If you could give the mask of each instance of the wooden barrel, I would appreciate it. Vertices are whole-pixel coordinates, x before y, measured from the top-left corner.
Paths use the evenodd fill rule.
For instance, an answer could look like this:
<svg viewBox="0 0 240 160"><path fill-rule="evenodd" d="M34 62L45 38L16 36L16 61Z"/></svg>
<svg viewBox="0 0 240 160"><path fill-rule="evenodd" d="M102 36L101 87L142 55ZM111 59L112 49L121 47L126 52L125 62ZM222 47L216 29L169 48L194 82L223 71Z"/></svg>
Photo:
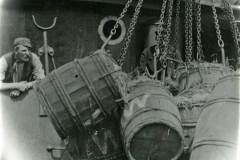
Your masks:
<svg viewBox="0 0 240 160"><path fill-rule="evenodd" d="M179 83L179 90L180 92L184 90L185 89L187 89L199 84L203 83L211 86L215 84L218 79L229 74L230 73L234 71L230 68L221 64L204 62L205 63L197 63L195 62L191 64L187 70L186 67L180 67L176 70L177 74L177 78Z"/></svg>
<svg viewBox="0 0 240 160"><path fill-rule="evenodd" d="M199 118L197 125L196 132L193 143L192 148L191 156L190 160L237 160L236 156L237 154L237 145L238 135L239 125L238 127L239 119L239 101L240 103L238 86L240 83L240 75L234 75L222 78L216 85L209 99L207 104L203 110Z"/></svg>
<svg viewBox="0 0 240 160"><path fill-rule="evenodd" d="M210 95L211 91L212 90L201 85L198 85L194 87L189 89L174 97L174 99L178 107L180 113L182 124L182 125L184 132L184 146L185 152L190 152L191 145L195 134L195 130L197 123L197 122L206 102Z"/></svg>
<svg viewBox="0 0 240 160"><path fill-rule="evenodd" d="M81 133L77 135L73 136L71 136L69 142L69 146L67 149L67 154L69 155L63 155L62 159L63 158L70 155L72 159L91 160L126 160L126 157L123 149L122 144L120 133L119 122L111 118L108 118L95 125L89 129L88 134L84 133Z"/></svg>
<svg viewBox="0 0 240 160"><path fill-rule="evenodd" d="M56 129L59 136L63 139L72 134L78 134L79 131L83 131L86 127L92 124L99 123L100 121L118 111L121 104L115 101L121 98L121 95L118 86L118 82L120 82L121 74L120 68L108 54L99 52L92 55L66 64L55 70L39 83L36 85L35 89L39 96L40 102L44 107Z"/></svg>
<svg viewBox="0 0 240 160"><path fill-rule="evenodd" d="M130 93L127 98L127 103L124 109L121 121L122 134L124 143L125 151L127 155L130 160L145 160L149 159L154 160L158 160L162 159L167 160L174 160L178 158L181 154L183 150L183 134L179 112L176 105L173 101L170 93L166 90L160 85L159 81L146 80L142 81L132 82L136 83L130 87Z"/></svg>

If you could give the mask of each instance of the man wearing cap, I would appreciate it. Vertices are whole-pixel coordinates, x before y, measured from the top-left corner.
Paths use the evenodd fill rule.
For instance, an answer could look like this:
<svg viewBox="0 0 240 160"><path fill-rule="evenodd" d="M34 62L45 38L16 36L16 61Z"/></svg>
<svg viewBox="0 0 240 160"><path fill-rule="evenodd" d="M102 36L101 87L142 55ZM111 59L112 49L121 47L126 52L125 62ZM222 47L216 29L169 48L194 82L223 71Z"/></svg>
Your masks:
<svg viewBox="0 0 240 160"><path fill-rule="evenodd" d="M10 96L13 97L17 97L23 92L31 88L36 80L40 80L44 78L44 73L41 62L37 55L30 51L32 47L30 40L30 39L24 37L20 37L15 39L13 44L14 48L13 51L8 53L4 55L0 58L0 90L10 90Z"/></svg>

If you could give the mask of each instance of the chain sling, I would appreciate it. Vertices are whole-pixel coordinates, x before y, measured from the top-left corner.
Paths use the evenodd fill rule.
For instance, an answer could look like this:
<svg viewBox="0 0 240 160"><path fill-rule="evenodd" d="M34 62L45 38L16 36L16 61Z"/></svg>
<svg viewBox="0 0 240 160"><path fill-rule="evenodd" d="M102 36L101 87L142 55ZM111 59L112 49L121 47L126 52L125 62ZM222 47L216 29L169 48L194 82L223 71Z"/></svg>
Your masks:
<svg viewBox="0 0 240 160"><path fill-rule="evenodd" d="M190 0L186 0L185 3L185 58L187 63L190 63L192 59L192 1Z"/></svg>
<svg viewBox="0 0 240 160"><path fill-rule="evenodd" d="M189 42L189 46L187 47L189 47L189 51L187 56L188 60L188 62L192 62L191 61L193 57L192 56L193 45L192 42L193 44L192 33L192 20L193 6L192 8L193 5L192 0L190 0L189 5L189 39L188 37Z"/></svg>
<svg viewBox="0 0 240 160"><path fill-rule="evenodd" d="M200 2L196 3L196 22L197 38L197 59L199 62L203 61L204 57L203 51L202 48L201 33L202 29L201 28L201 7L200 0L198 1Z"/></svg>
<svg viewBox="0 0 240 160"><path fill-rule="evenodd" d="M155 51L156 49L156 56L159 56L160 50L160 45L162 42L161 43L162 38L162 34L164 21L164 17L166 9L167 0L163 0L161 11L159 22L158 27L157 25L157 30L156 43L157 43L156 47Z"/></svg>
<svg viewBox="0 0 240 160"><path fill-rule="evenodd" d="M180 16L180 6L181 0L177 0L176 5L176 10L175 21L174 32L173 36L174 35L173 39L174 38L173 42L174 40L173 45L174 43L174 50L176 53L177 49L177 39L179 30Z"/></svg>
<svg viewBox="0 0 240 160"><path fill-rule="evenodd" d="M127 34L125 38L125 42L120 52L120 56L118 60L118 64L122 67L124 63L127 52L127 50L131 41L131 38L137 22L138 16L139 18L139 13L140 13L143 2L143 0L139 0L136 6L133 16L131 20L130 26L128 30Z"/></svg>
<svg viewBox="0 0 240 160"><path fill-rule="evenodd" d="M163 26L164 22L164 16L166 8L167 0L163 0L161 11L159 23L157 29L157 33L158 33L156 38L157 44L155 49L154 58L154 74L152 75L151 76L146 68L147 75L153 79L157 79L158 74L161 70L162 72L162 77L161 79L163 83L165 79L165 70L167 65L166 62L167 59L166 56L168 52L170 39L171 31L172 12L173 4L173 0L169 0L168 7L168 13L167 22L166 35L162 37ZM157 60L158 56L160 62L162 65L163 69L157 70ZM161 56L159 57L160 54L160 45L162 45L163 43L163 51Z"/></svg>
<svg viewBox="0 0 240 160"><path fill-rule="evenodd" d="M173 0L169 0L168 7L168 14L167 21L166 36L164 38L163 43L164 47L163 52L159 59L160 61L161 63L162 61L163 66L166 67L166 56L168 53L170 39L171 31L171 26L172 16Z"/></svg>
<svg viewBox="0 0 240 160"><path fill-rule="evenodd" d="M147 67L146 66L144 75L146 75L152 79L157 79L158 73L162 70L157 70L157 57L159 57L160 51L160 45L162 42L162 34L164 21L164 17L166 8L167 0L163 0L159 21L157 28L156 43L155 51L153 55L153 66L154 70L152 76L149 72Z"/></svg>
<svg viewBox="0 0 240 160"><path fill-rule="evenodd" d="M130 6L133 0L128 0L119 16L116 21L113 27L110 32L110 34L105 42L101 47L102 50L104 50L105 46L108 44L112 37L112 36L116 34L116 31L119 26L120 19L121 20L122 20L128 10L128 9Z"/></svg>
<svg viewBox="0 0 240 160"><path fill-rule="evenodd" d="M173 6L173 0L169 0L168 7L168 14L167 21L166 36L164 38L164 42L163 40L164 47L163 52L159 59L160 63L162 64L163 70L161 75L161 79L164 84L166 71L167 65L167 57L166 57L169 52L169 46L171 34L171 27ZM170 70L169 71L170 73Z"/></svg>
<svg viewBox="0 0 240 160"><path fill-rule="evenodd" d="M224 44L224 40L223 42L220 29L217 13L216 8L214 2L215 4L215 0L212 0L213 6L212 4L212 9L214 21L216 31L218 42L217 40L218 44L219 48L220 46L221 52L221 56L223 65L225 66L225 55Z"/></svg>
<svg viewBox="0 0 240 160"><path fill-rule="evenodd" d="M237 51L237 65L239 68L240 64L240 33L236 22L235 19L232 8L230 4L227 0L223 0L224 7L223 10L224 11L227 18L228 21L229 19L232 35L233 39L235 47L236 47Z"/></svg>
<svg viewBox="0 0 240 160"><path fill-rule="evenodd" d="M240 39L240 33L236 22L235 21L235 17L234 17L232 8L230 4L227 0L223 0L224 7L223 10L225 12L226 16L230 23L231 29L232 34L234 42L237 48L238 50L239 48L239 44L238 39ZM239 54L238 56L240 56Z"/></svg>
<svg viewBox="0 0 240 160"><path fill-rule="evenodd" d="M187 0L185 2L185 26L184 24L185 30L185 57L186 61L188 61L187 57L189 50L189 35L188 37L189 33L189 13L188 15L189 11L189 1Z"/></svg>

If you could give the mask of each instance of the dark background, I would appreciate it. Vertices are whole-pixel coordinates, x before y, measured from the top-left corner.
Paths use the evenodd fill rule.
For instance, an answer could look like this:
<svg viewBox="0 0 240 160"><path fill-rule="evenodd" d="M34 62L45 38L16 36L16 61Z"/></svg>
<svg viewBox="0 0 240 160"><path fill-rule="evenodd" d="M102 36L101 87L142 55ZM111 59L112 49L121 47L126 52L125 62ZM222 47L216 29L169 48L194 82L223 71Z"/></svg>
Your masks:
<svg viewBox="0 0 240 160"><path fill-rule="evenodd" d="M44 26L49 26L56 15L58 17L56 26L51 30L48 31L48 44L55 49L55 55L54 55L57 67L58 67L76 58L81 58L90 54L101 46L103 42L99 37L97 29L101 19L107 16L118 16L121 12L125 1L116 1L104 3L97 3L100 2L106 2L104 1L93 2L78 0L10 0L6 0L2 7L1 40L1 55L2 55L11 50L14 38L21 36L27 36L32 40L35 53L43 44L43 39L42 32L35 27L32 20L32 14L34 14L38 23ZM160 10L161 2L152 0L150 1L145 1L142 11L129 48L124 69L126 71L132 71L137 64L139 55L144 48L144 42L148 32L148 26L155 20L157 20L160 14ZM208 60L211 60L210 54L215 53L220 54L220 50L217 43L214 25L212 16L211 7L207 6L202 6L202 40L204 53ZM234 46L230 26L221 9L218 9L218 12L221 30L225 44L226 55L234 59L236 55L236 49ZM119 55L123 42L117 45L110 46L111 52L116 60ZM128 27L133 11L132 7L124 19L123 19L127 28ZM181 3L181 19L180 28L183 28L184 24L184 3ZM240 20L239 11L234 11L236 18ZM183 41L184 35L180 30L179 34ZM196 36L196 31L194 31L192 36ZM181 51L184 55L184 50ZM133 6L136 2L134 0Z"/></svg>

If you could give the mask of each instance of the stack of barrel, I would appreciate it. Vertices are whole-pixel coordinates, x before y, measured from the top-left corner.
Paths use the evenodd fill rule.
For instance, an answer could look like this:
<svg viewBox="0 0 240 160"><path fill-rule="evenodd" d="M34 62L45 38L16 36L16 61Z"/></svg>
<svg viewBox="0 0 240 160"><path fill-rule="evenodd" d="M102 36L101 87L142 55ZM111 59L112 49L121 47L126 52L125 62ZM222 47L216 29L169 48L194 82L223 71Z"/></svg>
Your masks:
<svg viewBox="0 0 240 160"><path fill-rule="evenodd" d="M212 93L213 83L233 70L217 64L213 64L203 63L187 71L180 69L178 78L179 84L179 94L174 97L172 95L160 81L148 79L147 77L140 77L136 80L127 80L126 75L111 57L107 53L99 51L90 56L66 64L51 73L43 80L35 85L34 87L41 104L51 120L59 136L63 139L67 139L69 143L66 149L62 156L62 160L72 159L99 160L158 160L162 159L167 160L178 160L184 149L184 145L188 149L192 146L191 160L219 160L220 157L214 159L216 148L219 153L232 155L235 151L236 143L236 130L239 98L237 93L232 93L239 80L239 75L231 76L223 79L219 81ZM190 133L190 139L185 135ZM223 118L229 115L229 119ZM207 103L207 98L211 95ZM231 157L226 160L234 159Z"/></svg>
<svg viewBox="0 0 240 160"><path fill-rule="evenodd" d="M197 122L206 102L212 91L214 85L220 78L225 76L233 72L233 70L227 66L224 66L221 64L204 62L200 63L193 62L188 69L181 67L177 70L178 74L179 74L177 78L179 85L179 92L175 98L175 100L179 109L182 121L182 125L184 129L185 144L184 144L186 151L190 151L191 145L195 134L195 130Z"/></svg>
<svg viewBox="0 0 240 160"><path fill-rule="evenodd" d="M121 142L120 135L119 124L119 112L122 105L120 100L122 97L120 86L124 84L123 75L121 69L109 55L104 52L98 51L92 55L66 64L50 73L45 79L35 85L34 87L41 104L51 120L59 136L63 139L68 139L69 144L66 149L69 156L73 159L106 159L119 160L124 159L124 155ZM68 156L64 159L70 159Z"/></svg>
<svg viewBox="0 0 240 160"><path fill-rule="evenodd" d="M80 159L103 160L119 160L123 159L136 160L143 160L147 159L156 160L160 159L171 160L178 159L183 150L183 131L181 125L181 118L177 107L170 92L166 90L160 82L144 78L128 82L129 88L126 89L127 80L121 69L109 55L104 52L96 52L92 55L66 64L50 73L45 79L35 85L34 88L43 107L53 124L59 136L63 139L67 139L69 143L66 148L66 152L63 152L62 159Z"/></svg>

